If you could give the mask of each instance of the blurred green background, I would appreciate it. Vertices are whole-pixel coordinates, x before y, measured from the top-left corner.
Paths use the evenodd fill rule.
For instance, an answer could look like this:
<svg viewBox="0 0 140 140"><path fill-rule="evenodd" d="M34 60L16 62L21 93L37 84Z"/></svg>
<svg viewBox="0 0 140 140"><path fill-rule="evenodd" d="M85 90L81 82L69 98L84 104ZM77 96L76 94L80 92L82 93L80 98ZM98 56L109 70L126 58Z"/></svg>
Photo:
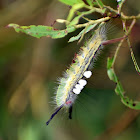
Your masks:
<svg viewBox="0 0 140 140"><path fill-rule="evenodd" d="M0 0L0 140L110 140L140 140L140 122L139 111L132 110L126 107L121 103L120 98L114 93L115 84L108 79L106 71L106 61L108 56L112 56L115 52L116 44L107 46L99 58L95 65L94 74L90 80L89 78L88 84L74 105L73 118L72 120L68 120L68 114L62 111L53 119L49 126L46 126L46 122L49 118L54 109L51 103L53 94L57 85L56 82L57 78L62 76L62 74L71 62L75 52L77 52L82 43L78 46L76 41L68 44L68 40L71 36L76 35L78 31L69 35L65 38L53 40L45 37L38 39L32 37L24 34L19 34L10 28L5 28L6 25L10 23L16 23L22 25L52 25L56 19L60 18L65 19L70 8L56 0ZM126 91L127 95L132 98L138 100L140 99L140 78L135 70L131 59L129 50L126 43L124 43L121 49L115 65L116 72ZM130 36L130 38L137 62L140 66L140 21L137 22ZM128 15L132 14L137 15L140 11L140 1L128 0L123 8L124 13ZM111 35L111 39L122 35L121 26L119 19L116 23L117 34L115 30ZM118 2L110 0L106 2L105 0L104 1L106 5L110 5L115 8L117 3ZM62 25L56 23L53 27L61 29L66 28ZM99 15L91 15L91 19L98 18Z"/></svg>

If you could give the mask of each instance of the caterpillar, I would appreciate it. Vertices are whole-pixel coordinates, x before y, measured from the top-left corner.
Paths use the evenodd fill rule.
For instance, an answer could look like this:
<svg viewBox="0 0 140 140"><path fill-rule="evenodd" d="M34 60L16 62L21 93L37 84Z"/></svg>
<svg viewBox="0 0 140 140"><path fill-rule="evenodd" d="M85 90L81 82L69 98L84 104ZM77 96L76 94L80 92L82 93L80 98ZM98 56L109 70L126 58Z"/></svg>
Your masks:
<svg viewBox="0 0 140 140"><path fill-rule="evenodd" d="M53 118L62 108L66 108L69 112L69 119L72 119L72 107L75 101L82 90L86 85L87 84L87 80L86 79L91 77L92 73L91 70L94 62L99 51L102 47L102 46L107 44L108 42L106 39L106 23L101 23L98 28L86 44L86 45L80 48L80 52L76 55L72 62L72 63L69 68L69 70L68 68L64 74L64 77L59 79L59 85L55 94L55 102L57 107L56 111L52 114L50 118L46 123L47 126ZM115 41L113 39L111 43Z"/></svg>

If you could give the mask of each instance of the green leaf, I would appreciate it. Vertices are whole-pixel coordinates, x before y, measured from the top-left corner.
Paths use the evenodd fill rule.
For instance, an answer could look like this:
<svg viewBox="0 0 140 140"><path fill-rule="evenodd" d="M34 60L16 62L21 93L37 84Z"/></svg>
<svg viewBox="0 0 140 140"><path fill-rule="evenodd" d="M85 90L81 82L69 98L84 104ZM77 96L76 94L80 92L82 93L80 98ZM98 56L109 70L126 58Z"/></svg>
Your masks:
<svg viewBox="0 0 140 140"><path fill-rule="evenodd" d="M83 15L88 15L94 12L95 11L94 7L92 10L82 12L72 20L68 26L70 26L78 24L79 21L81 17L85 16Z"/></svg>
<svg viewBox="0 0 140 140"><path fill-rule="evenodd" d="M93 0L86 0L89 5L92 6L93 6Z"/></svg>
<svg viewBox="0 0 140 140"><path fill-rule="evenodd" d="M101 0L96 0L96 2L97 2L99 7L102 8L104 8L104 5Z"/></svg>
<svg viewBox="0 0 140 140"><path fill-rule="evenodd" d="M76 36L70 38L69 41L69 42L73 42L74 41L79 40L83 33L84 34L88 32L94 28L96 28L94 27L98 24L96 23L92 25L90 25L86 28L85 28Z"/></svg>
<svg viewBox="0 0 140 140"><path fill-rule="evenodd" d="M96 4L95 2L94 4L100 7L102 11L102 13L105 13L106 9L105 10L104 5L102 1L100 0L96 0Z"/></svg>
<svg viewBox="0 0 140 140"><path fill-rule="evenodd" d="M83 1L81 0L58 0L61 2L67 5L73 6L75 4L83 3Z"/></svg>
<svg viewBox="0 0 140 140"><path fill-rule="evenodd" d="M17 24L10 24L6 27L12 27L14 28L16 32L22 32L34 37L38 38L43 37L59 38L61 38L67 35L67 34L76 30L73 26L69 26L69 27L63 30L57 30L52 27L48 26L39 25L37 26L33 25L27 26L21 26Z"/></svg>
<svg viewBox="0 0 140 140"><path fill-rule="evenodd" d="M67 18L68 22L69 20L70 22L73 17L76 11L84 7L85 7L85 3L83 2L81 3L74 4L70 10L69 14Z"/></svg>
<svg viewBox="0 0 140 140"><path fill-rule="evenodd" d="M107 73L110 79L111 80L116 83L116 86L115 91L117 95L119 95L123 104L132 109L140 110L140 102L138 101L134 101L130 99L126 96L124 96L125 91L124 90L122 85L118 79L118 77L117 77L113 68L114 60L115 62L114 58L108 58L107 63Z"/></svg>
<svg viewBox="0 0 140 140"><path fill-rule="evenodd" d="M122 100L121 101L127 106L132 109L134 109L139 110L140 108L140 102L138 101L134 101L128 98L129 97L124 97L120 99Z"/></svg>
<svg viewBox="0 0 140 140"><path fill-rule="evenodd" d="M93 5L99 6L97 5L99 4L95 1L93 1Z"/></svg>
<svg viewBox="0 0 140 140"><path fill-rule="evenodd" d="M107 63L108 61L107 65L107 69L111 69L112 66L114 61L114 58L108 58Z"/></svg>

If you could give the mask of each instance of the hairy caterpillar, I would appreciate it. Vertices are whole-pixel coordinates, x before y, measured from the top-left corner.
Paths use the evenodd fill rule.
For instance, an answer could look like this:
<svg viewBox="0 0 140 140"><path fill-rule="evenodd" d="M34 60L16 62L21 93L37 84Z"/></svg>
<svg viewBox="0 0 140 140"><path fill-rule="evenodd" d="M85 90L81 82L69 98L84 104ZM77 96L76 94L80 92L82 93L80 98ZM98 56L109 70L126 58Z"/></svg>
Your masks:
<svg viewBox="0 0 140 140"><path fill-rule="evenodd" d="M95 58L101 47L109 43L109 41L106 41L106 23L101 23L97 30L96 30L94 35L91 38L86 44L84 47L81 47L80 51L75 57L69 69L67 69L64 75L64 77L59 80L59 84L58 88L56 92L55 101L57 107L56 111L52 114L50 118L46 123L48 125L53 118L62 108L67 108L65 109L69 110L69 119L72 119L72 106L74 103L76 99L84 87L87 83L86 78L90 78L90 77L92 74L92 72L90 71L95 60ZM111 40L110 39L111 43L116 42L115 40ZM120 38L116 40L118 41L122 39L123 38Z"/></svg>

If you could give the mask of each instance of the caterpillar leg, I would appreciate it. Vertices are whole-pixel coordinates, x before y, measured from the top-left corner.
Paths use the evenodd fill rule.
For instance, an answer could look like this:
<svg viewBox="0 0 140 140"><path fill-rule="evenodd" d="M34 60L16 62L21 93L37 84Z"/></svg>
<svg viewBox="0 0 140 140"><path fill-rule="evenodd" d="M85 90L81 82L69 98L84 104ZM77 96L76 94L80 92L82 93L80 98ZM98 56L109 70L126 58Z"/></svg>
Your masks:
<svg viewBox="0 0 140 140"><path fill-rule="evenodd" d="M69 109L69 119L72 119L72 104Z"/></svg>
<svg viewBox="0 0 140 140"><path fill-rule="evenodd" d="M61 109L64 105L62 105L51 115L50 119L46 122L46 125L49 125L50 122L54 117Z"/></svg>

